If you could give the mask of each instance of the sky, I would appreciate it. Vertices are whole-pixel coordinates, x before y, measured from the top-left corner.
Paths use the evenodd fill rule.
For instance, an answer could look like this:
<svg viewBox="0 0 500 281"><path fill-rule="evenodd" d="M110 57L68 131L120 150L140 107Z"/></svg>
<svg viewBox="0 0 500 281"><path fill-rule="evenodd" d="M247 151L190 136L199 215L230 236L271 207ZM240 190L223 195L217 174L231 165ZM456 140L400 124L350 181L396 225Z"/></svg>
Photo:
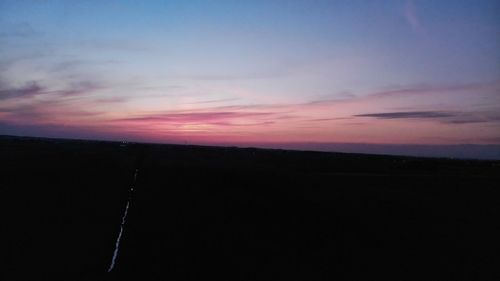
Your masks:
<svg viewBox="0 0 500 281"><path fill-rule="evenodd" d="M450 0L324 1L51 1L0 0L0 134L173 143L246 145L284 147L299 143L299 149L334 149L336 144L372 145L377 148L391 146L432 147L432 155L439 155L439 147L459 145L490 145L490 155L500 156L500 1L477 0L461 1Z"/></svg>

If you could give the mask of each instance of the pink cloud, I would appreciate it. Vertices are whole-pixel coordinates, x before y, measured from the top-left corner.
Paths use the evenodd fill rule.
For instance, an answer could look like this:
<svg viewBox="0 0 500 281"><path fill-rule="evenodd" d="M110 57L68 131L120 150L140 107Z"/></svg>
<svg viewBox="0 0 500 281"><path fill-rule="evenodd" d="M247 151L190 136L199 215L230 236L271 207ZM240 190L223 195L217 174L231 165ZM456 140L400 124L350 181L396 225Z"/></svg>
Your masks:
<svg viewBox="0 0 500 281"><path fill-rule="evenodd" d="M220 120L229 120L245 118L252 117L258 117L269 116L274 113L268 112L233 112L229 111L227 112L193 112L169 113L153 114L135 117L131 117L119 119L113 121L126 122L133 122L137 121L141 122L148 121L155 121L164 122L181 123L204 122L208 122Z"/></svg>
<svg viewBox="0 0 500 281"><path fill-rule="evenodd" d="M211 103L201 103L188 110L138 111L137 108L115 107L103 107L110 103L119 103L125 100L112 98L98 100L82 96L78 99L63 97L56 95L41 101L32 101L28 104L13 104L0 106L0 117L11 124L71 127L71 128L84 127L102 134L121 135L136 139L160 141L186 139L192 141L216 142L227 141L239 142L243 141L270 142L286 141L351 142L400 143L424 143L444 141L438 137L444 134L450 139L460 140L471 134L481 139L500 137L496 132L482 128L487 124L497 120L497 115L493 115L495 103L486 104L481 107L467 107L468 112L463 112L463 104L478 100L495 98L500 85L498 82L489 82L438 86L432 85L422 85L396 88L359 95L344 99L330 99L299 103L265 104L245 104L225 106L211 106ZM450 116L438 116L434 119L432 114L421 112L451 112ZM127 106L135 106L131 101ZM393 108L406 108L397 110Z"/></svg>

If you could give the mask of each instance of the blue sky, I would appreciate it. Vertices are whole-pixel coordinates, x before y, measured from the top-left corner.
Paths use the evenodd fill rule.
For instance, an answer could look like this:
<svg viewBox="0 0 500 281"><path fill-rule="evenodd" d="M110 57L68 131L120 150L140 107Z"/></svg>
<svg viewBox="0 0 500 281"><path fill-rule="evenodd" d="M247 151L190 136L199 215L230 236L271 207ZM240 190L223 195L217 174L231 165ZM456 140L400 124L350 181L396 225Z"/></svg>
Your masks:
<svg viewBox="0 0 500 281"><path fill-rule="evenodd" d="M196 142L332 142L415 144L499 144L500 32L500 1L428 1L424 0L362 1L10 1L0 0L0 133L61 135L71 137L77 131L104 138L125 138L167 142L185 140Z"/></svg>

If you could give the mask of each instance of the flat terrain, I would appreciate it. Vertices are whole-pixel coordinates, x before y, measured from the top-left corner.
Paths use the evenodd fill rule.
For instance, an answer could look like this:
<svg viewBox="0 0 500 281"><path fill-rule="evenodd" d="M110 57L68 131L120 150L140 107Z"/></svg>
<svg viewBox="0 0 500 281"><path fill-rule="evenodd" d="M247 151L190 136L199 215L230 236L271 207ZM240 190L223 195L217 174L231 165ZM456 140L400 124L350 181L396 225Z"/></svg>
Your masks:
<svg viewBox="0 0 500 281"><path fill-rule="evenodd" d="M457 160L296 151L107 142L5 137L0 137L0 220L0 280L339 280L500 280L500 161ZM111 273L107 273L136 168L138 173L115 267Z"/></svg>

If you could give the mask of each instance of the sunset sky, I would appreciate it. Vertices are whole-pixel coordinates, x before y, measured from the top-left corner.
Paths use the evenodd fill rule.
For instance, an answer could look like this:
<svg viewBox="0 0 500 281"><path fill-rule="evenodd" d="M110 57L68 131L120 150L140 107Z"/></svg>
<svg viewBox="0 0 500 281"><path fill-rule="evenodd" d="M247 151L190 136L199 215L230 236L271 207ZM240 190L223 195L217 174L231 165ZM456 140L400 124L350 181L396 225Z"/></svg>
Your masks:
<svg viewBox="0 0 500 281"><path fill-rule="evenodd" d="M227 144L261 144L310 143L345 143L435 145L472 144L500 144L500 1L472 0L468 1L404 0L382 1L66 1L0 1L0 134L176 143Z"/></svg>

